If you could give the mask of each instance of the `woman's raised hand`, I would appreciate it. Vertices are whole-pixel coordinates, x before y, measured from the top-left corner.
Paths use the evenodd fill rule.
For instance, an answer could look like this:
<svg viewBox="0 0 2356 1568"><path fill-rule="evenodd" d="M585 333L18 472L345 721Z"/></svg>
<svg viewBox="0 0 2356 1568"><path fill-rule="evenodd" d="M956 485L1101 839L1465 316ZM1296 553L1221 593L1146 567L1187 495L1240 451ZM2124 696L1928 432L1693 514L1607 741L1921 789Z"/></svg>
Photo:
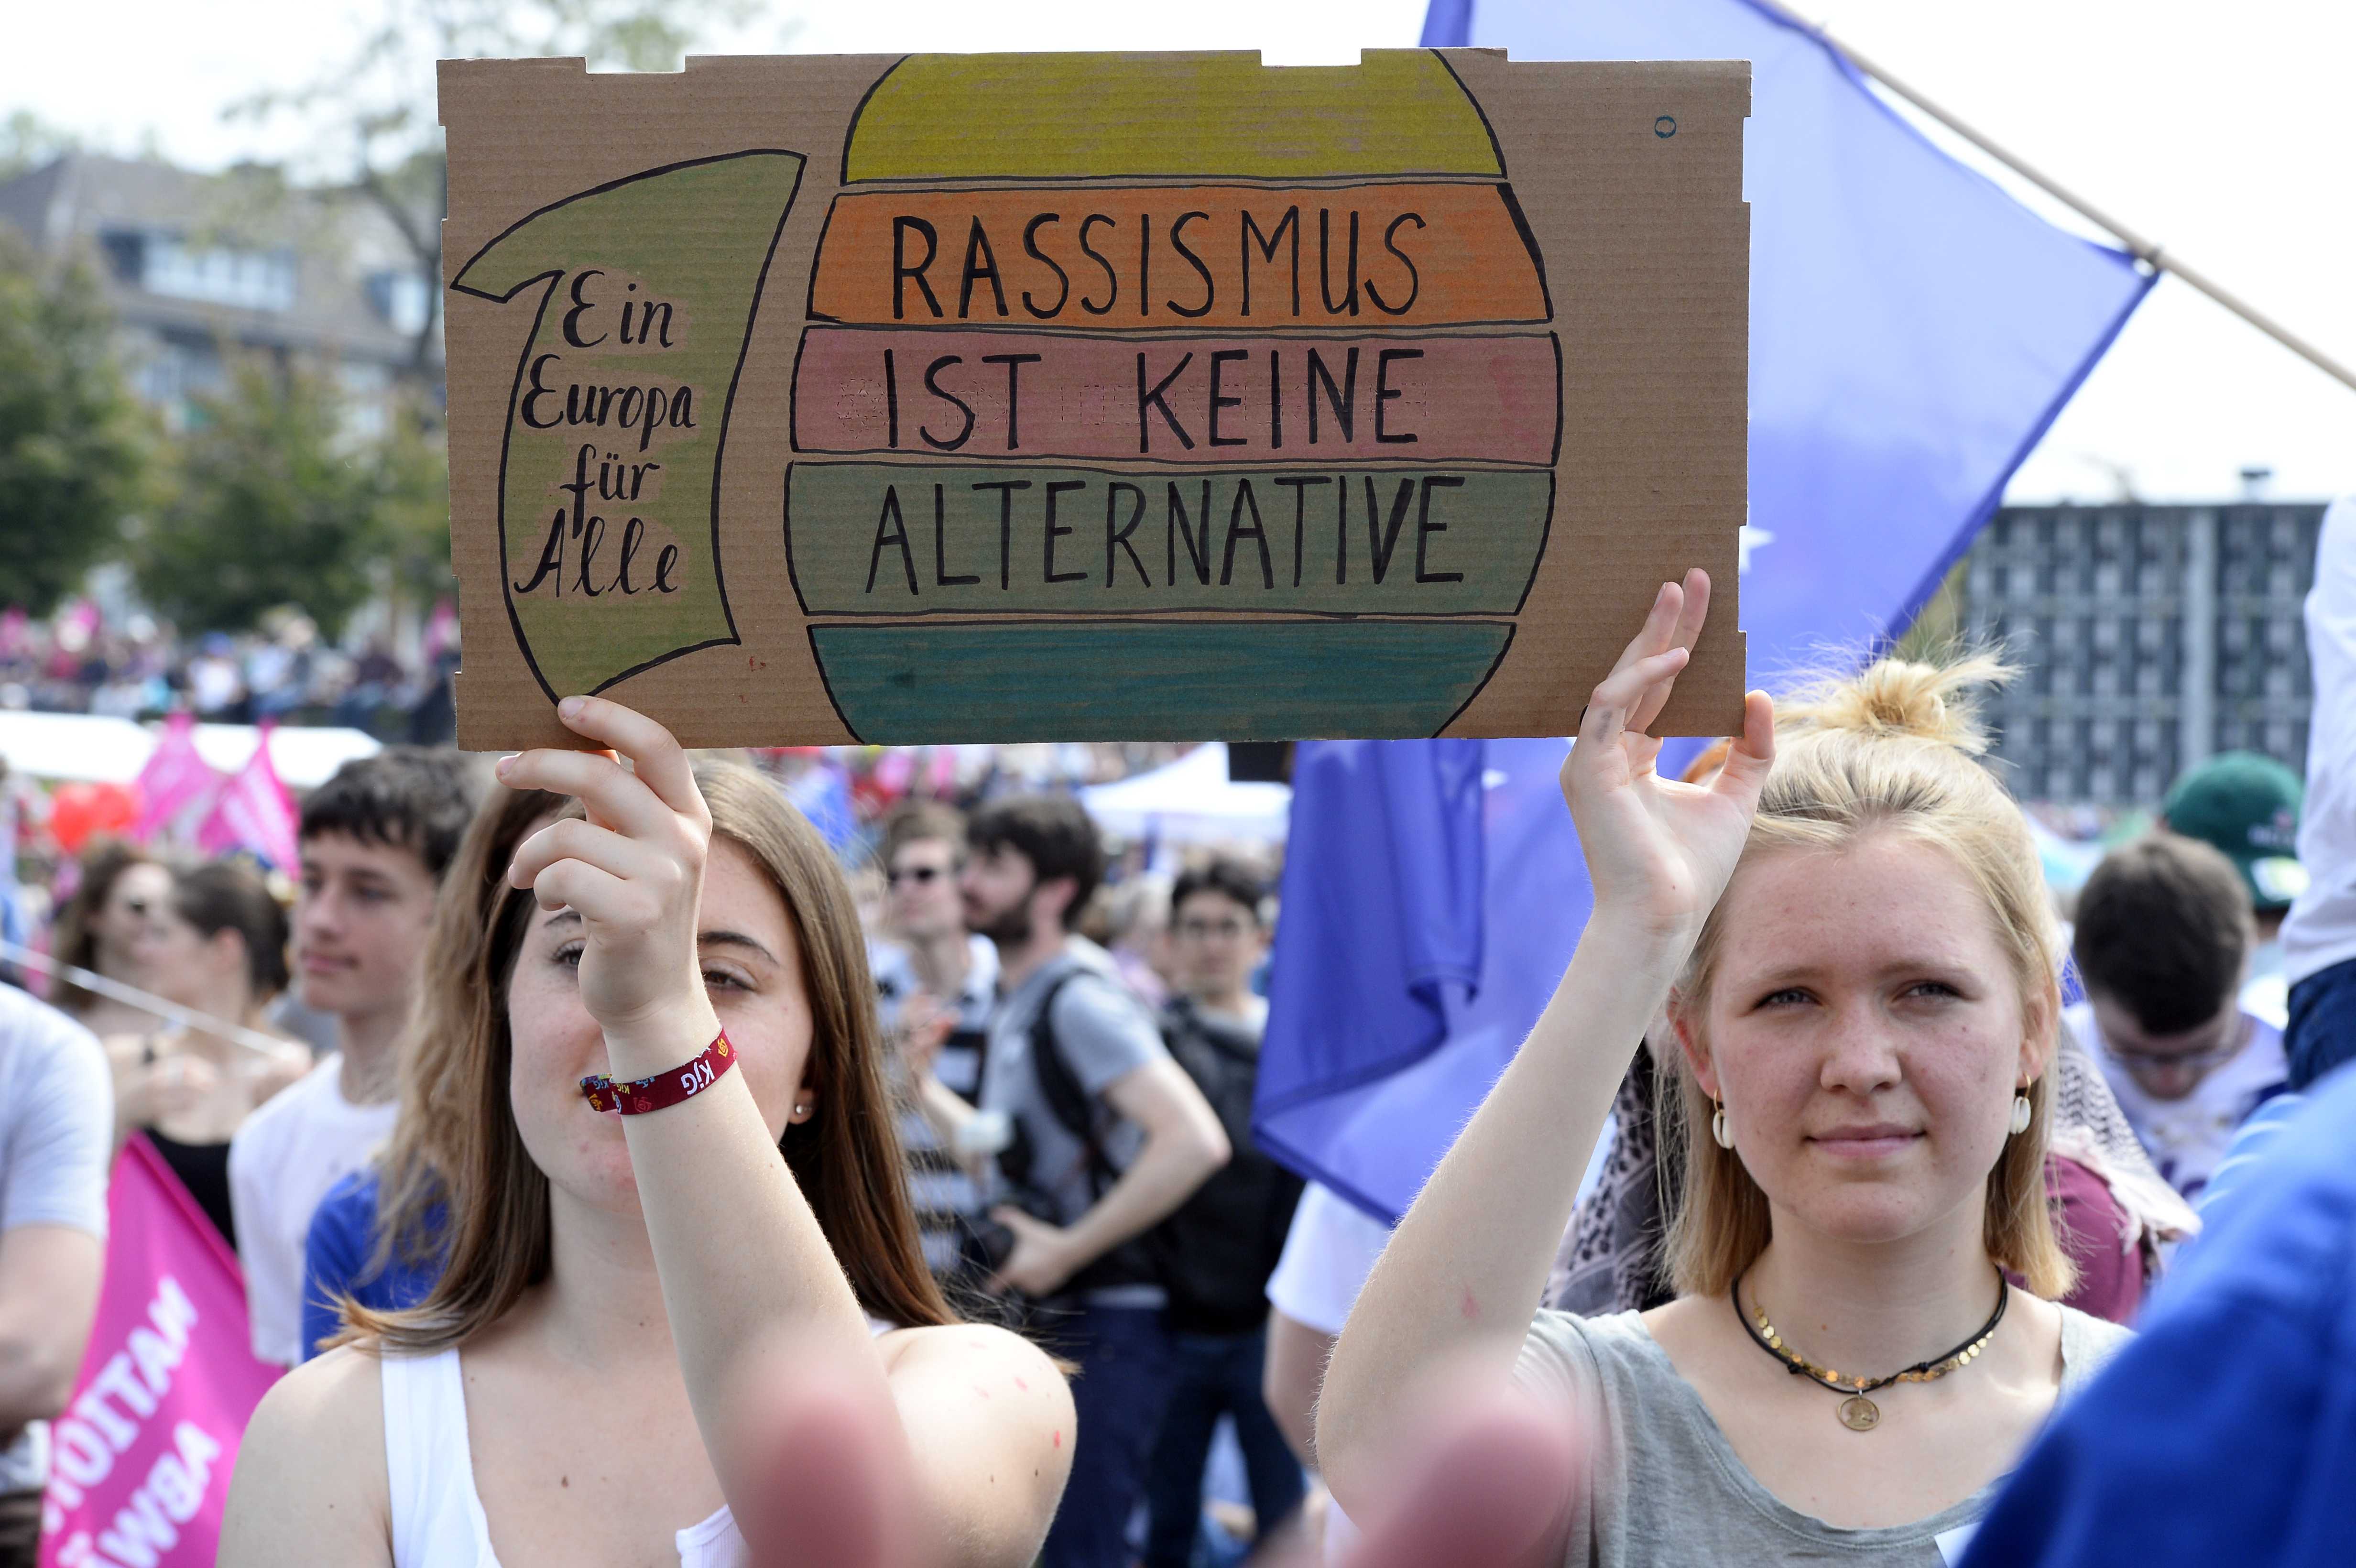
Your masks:
<svg viewBox="0 0 2356 1568"><path fill-rule="evenodd" d="M609 1050L630 1059L615 1062L616 1077L640 1075L632 1046L643 1041L655 1054L652 1070L670 1066L680 1046L706 1043L719 1032L698 960L697 926L712 822L682 748L658 722L608 699L572 697L559 705L559 717L569 728L613 752L536 750L501 760L497 773L509 788L543 790L581 799L586 818L557 820L520 844L507 874L510 886L531 889L542 909L572 908L583 920L584 941L577 978L583 1003L605 1031Z"/></svg>
<svg viewBox="0 0 2356 1568"><path fill-rule="evenodd" d="M1707 573L1696 568L1681 584L1664 583L1643 627L1604 681L1594 688L1560 778L1590 874L1598 918L1633 923L1691 939L1731 876L1773 755L1773 704L1763 691L1750 692L1742 728L1718 778L1704 785L1688 785L1659 778L1654 768L1661 742L1645 732L1662 710L1707 619L1710 585Z"/></svg>

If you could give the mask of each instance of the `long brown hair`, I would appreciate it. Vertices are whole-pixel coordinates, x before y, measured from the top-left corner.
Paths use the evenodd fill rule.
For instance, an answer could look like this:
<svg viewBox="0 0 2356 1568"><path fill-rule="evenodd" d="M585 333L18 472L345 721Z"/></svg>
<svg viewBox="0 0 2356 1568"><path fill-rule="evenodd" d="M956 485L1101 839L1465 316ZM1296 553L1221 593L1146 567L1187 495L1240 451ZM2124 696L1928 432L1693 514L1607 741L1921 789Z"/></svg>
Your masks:
<svg viewBox="0 0 2356 1568"><path fill-rule="evenodd" d="M1850 679L1825 681L1777 705L1777 753L1736 873L1762 856L1794 850L1839 850L1869 831L1890 831L1948 851L1970 878L2003 944L2025 1010L2032 1010L2050 1047L2058 1026L2060 938L2026 819L2001 783L1978 759L1987 746L1972 701L1976 688L2002 681L2010 672L1992 658L1974 657L1943 667L1886 657ZM1661 1051L1660 1065L1680 1087L1660 1099L1665 1149L1683 1132L1685 1189L1665 1243L1676 1285L1686 1295L1722 1296L1766 1247L1772 1228L1767 1199L1734 1151L1719 1147L1709 1130L1714 1110L1680 1051ZM2058 1300L2073 1284L2074 1268L2056 1240L2045 1200L2042 1168L2052 1120L2050 1070L2025 1090L2033 1110L2029 1127L2008 1139L1987 1179L1982 1238L1988 1253L2040 1296ZM1672 997L1673 1013L1700 1037L1730 901L1721 893Z"/></svg>
<svg viewBox="0 0 2356 1568"><path fill-rule="evenodd" d="M531 892L505 887L505 869L526 830L547 816L579 815L578 804L552 795L498 790L484 804L450 869L429 947L427 986L405 1061L400 1120L381 1166L379 1267L392 1249L416 1259L433 1252L429 1210L438 1200L448 1202L447 1265L425 1300L409 1311L375 1312L345 1301L346 1339L420 1354L459 1345L498 1320L550 1272L550 1184L524 1147L509 1096L511 1039L506 1009L507 987L534 906ZM741 846L779 891L800 946L801 968L815 1029L807 1073L825 1114L786 1129L778 1147L865 1312L901 1327L935 1326L957 1320L926 1265L909 1199L861 927L844 875L815 830L765 779L740 764L699 760L693 771L719 836Z"/></svg>
<svg viewBox="0 0 2356 1568"><path fill-rule="evenodd" d="M81 858L82 880L58 915L53 930L53 951L59 963L99 972L97 923L118 880L134 866L161 863L155 858L134 844L107 838L89 845ZM72 982L59 980L53 999L57 1007L77 1013L97 1006L99 997Z"/></svg>

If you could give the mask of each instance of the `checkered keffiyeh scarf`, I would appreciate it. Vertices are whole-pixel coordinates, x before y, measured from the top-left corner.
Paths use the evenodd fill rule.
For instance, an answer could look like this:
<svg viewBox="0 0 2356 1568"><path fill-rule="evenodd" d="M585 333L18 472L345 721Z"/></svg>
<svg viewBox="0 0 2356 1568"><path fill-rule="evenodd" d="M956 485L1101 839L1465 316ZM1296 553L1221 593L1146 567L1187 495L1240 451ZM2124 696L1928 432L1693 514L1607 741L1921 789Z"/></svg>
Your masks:
<svg viewBox="0 0 2356 1568"><path fill-rule="evenodd" d="M1588 1316L1651 1308L1674 1298L1663 1250L1667 1221L1678 1200L1680 1155L1661 1158L1656 1116L1658 1096L1675 1092L1647 1048L1638 1052L1613 1102L1615 1141L1596 1189L1576 1211L1550 1275L1545 1305L1555 1309ZM2167 1233L2171 1217L2143 1213L2134 1198L2150 1184L2166 1189L2096 1064L2065 1026L2054 1065L2053 1120L2057 1145L2093 1145L2107 1169L2098 1168L2121 1201L2150 1232Z"/></svg>

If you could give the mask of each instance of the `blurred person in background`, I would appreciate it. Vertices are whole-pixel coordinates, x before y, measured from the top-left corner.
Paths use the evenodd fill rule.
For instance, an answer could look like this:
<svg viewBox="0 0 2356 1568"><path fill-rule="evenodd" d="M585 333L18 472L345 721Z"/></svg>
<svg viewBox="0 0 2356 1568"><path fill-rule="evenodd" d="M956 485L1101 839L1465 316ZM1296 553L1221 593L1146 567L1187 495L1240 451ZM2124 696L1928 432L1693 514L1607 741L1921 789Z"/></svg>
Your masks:
<svg viewBox="0 0 2356 1568"><path fill-rule="evenodd" d="M1128 880L1110 891L1108 950L1121 981L1150 1008L1159 1008L1169 1000L1173 991L1169 923L1171 907L1169 878L1148 871Z"/></svg>
<svg viewBox="0 0 2356 1568"><path fill-rule="evenodd" d="M991 802L968 823L969 859L960 883L969 924L997 946L1000 999L990 1022L980 1113L958 1116L943 1093L928 1091L926 1102L955 1115L950 1136L987 1116L1009 1133L989 1172L997 1288L1020 1294L1040 1342L1080 1365L1073 1388L1079 1423L1069 1489L1043 1549L1044 1568L1120 1568L1129 1561L1125 1532L1167 1396L1173 1356L1163 1316L1167 1297L1143 1236L1227 1160L1230 1147L1216 1114L1167 1050L1153 1019L1121 983L1108 953L1071 929L1102 877L1105 853L1094 822L1070 797L1021 795Z"/></svg>
<svg viewBox="0 0 2356 1568"><path fill-rule="evenodd" d="M969 1114L979 1098L988 1019L995 1001L999 958L993 943L968 930L958 880L967 856L962 814L937 801L902 802L885 820L882 853L888 886L890 929L898 941L870 947L881 1023L910 1104L900 1122L910 1170L910 1192L928 1265L940 1276L957 1271L962 1230L980 1214L980 1192L968 1168L944 1140L944 1131ZM928 1105L927 1098L946 1094L955 1099L951 1106Z"/></svg>
<svg viewBox="0 0 2356 1568"><path fill-rule="evenodd" d="M2314 693L2306 778L2306 808L2297 848L2309 881L2284 923L2282 944L2288 990L2286 1048L2292 1088L2302 1091L2356 1055L2356 496L2329 507L2319 536L2314 581L2304 610Z"/></svg>
<svg viewBox="0 0 2356 1568"><path fill-rule="evenodd" d="M2272 758L2244 751L2215 756L2187 770L2169 788L2159 823L2166 830L2211 844L2233 862L2249 894L2256 929L2241 997L2242 1006L2278 1029L2286 1022L2287 988L2279 934L2287 912L2310 879L2296 853L2305 792L2299 776Z"/></svg>
<svg viewBox="0 0 2356 1568"><path fill-rule="evenodd" d="M34 1568L38 1553L43 1490L48 1479L48 1419L60 1413L71 1393L96 1312L108 1219L106 1192L112 1127L111 1091L105 1052L87 1029L14 987L0 986L0 1568Z"/></svg>
<svg viewBox="0 0 2356 1568"><path fill-rule="evenodd" d="M2132 1342L2074 1404L2061 1412L2010 1477L1971 1544L1964 1568L2333 1568L2351 1560L2347 1499L2356 1492L2356 1302L2349 1275L2356 1232L2356 1074L2340 1073L2304 1098L2237 1182L2220 1178L2203 1195L2204 1232L2185 1249Z"/></svg>
<svg viewBox="0 0 2356 1568"><path fill-rule="evenodd" d="M207 633L185 667L185 682L191 703L199 715L227 721L240 720L246 706L246 692L232 641L225 633Z"/></svg>
<svg viewBox="0 0 2356 1568"><path fill-rule="evenodd" d="M1172 892L1169 928L1178 990L1162 1016L1167 1049L1218 1114L1234 1156L1151 1234L1161 1264L1175 1369L1162 1426L1149 1461L1146 1568L1188 1568L1200 1528L1205 1463L1220 1417L1231 1416L1245 1464L1258 1538L1265 1541L1301 1507L1306 1478L1262 1397L1267 1324L1267 1281L1280 1254L1303 1183L1254 1147L1250 1121L1268 1003L1248 987L1269 944L1262 912L1267 891L1248 870L1232 860L1218 859L1178 877Z"/></svg>
<svg viewBox="0 0 2356 1568"><path fill-rule="evenodd" d="M2241 871L2222 852L2200 840L2161 831L2117 849L2096 867L2079 896L2072 947L2088 997L2065 1012L2070 1029L2095 1048L2113 1092L2160 1174L2187 1200L2196 1198L2223 1157L2234 1131L2255 1108L2286 1087L2286 1067L2280 1031L2241 1004L2240 997L2255 933L2249 891Z"/></svg>
<svg viewBox="0 0 2356 1568"><path fill-rule="evenodd" d="M134 951L134 944L168 901L173 884L169 869L145 851L128 844L109 842L82 858L82 881L59 912L53 933L53 953L58 962L90 970L104 977L144 989L151 988ZM155 1014L60 981L57 1004L100 1038L151 1032L159 1022Z"/></svg>
<svg viewBox="0 0 2356 1568"><path fill-rule="evenodd" d="M299 832L301 883L293 923L295 987L306 1006L335 1019L337 1050L237 1127L229 1158L229 1176L256 1358L285 1366L300 1363L305 1248L314 1212L335 1183L361 1168L392 1130L397 1111L400 1050L414 1008L440 883L472 815L475 792L467 761L456 752L402 747L346 763L303 804Z"/></svg>
<svg viewBox="0 0 2356 1568"><path fill-rule="evenodd" d="M116 1141L141 1128L229 1243L237 1242L228 1177L232 1136L253 1110L310 1069L308 1051L291 1041L272 1054L195 1023L180 1028L155 1028L151 1019L147 1033L111 1037L106 1042L113 1068ZM288 980L285 916L259 876L234 861L219 861L175 875L169 894L133 943L134 957L158 997L246 1029L266 1034L265 1008Z"/></svg>
<svg viewBox="0 0 2356 1568"><path fill-rule="evenodd" d="M442 879L446 893L438 900L425 949L415 1019L398 1061L398 1110L389 1139L367 1164L337 1181L314 1211L305 1245L300 1351L308 1360L342 1330L344 1303L377 1313L404 1311L424 1301L442 1274L449 1241L449 1176L461 1163L460 1122L448 1114L440 1073L450 1066L444 1042L473 1028L483 998L445 981L473 965L482 941L482 901L528 837L555 819L569 803L559 795L500 788L485 795Z"/></svg>

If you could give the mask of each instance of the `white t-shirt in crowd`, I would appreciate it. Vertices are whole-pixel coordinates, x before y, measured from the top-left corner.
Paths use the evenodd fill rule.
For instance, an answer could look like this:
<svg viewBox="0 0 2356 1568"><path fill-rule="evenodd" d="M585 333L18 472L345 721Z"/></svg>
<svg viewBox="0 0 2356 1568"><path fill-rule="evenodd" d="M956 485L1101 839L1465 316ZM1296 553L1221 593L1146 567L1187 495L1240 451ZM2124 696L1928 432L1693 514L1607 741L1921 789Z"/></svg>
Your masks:
<svg viewBox="0 0 2356 1568"><path fill-rule="evenodd" d="M16 987L0 982L0 1231L32 1225L56 1225L80 1230L103 1240L107 1232L107 1198L113 1110L111 1072L103 1050L86 1028ZM37 1491L48 1481L48 1425L36 1420L0 1452L0 1492Z"/></svg>
<svg viewBox="0 0 2356 1568"><path fill-rule="evenodd" d="M2313 690L2305 795L2297 851L2310 881L2295 901L2281 931L2285 975L2290 985L2356 956L2356 497L2345 497L2328 508L2319 536L2314 584L2305 603L2305 618Z"/></svg>
<svg viewBox="0 0 2356 1568"><path fill-rule="evenodd" d="M2257 1105L2286 1089L2287 1066L2280 1029L2246 1008L2242 1015L2252 1034L2240 1053L2208 1075L2184 1099L2170 1101L2150 1096L2108 1052L2089 1002L2064 1010L2067 1024L2100 1066L2122 1110L2161 1176L2189 1200L2196 1199L2222 1159L2235 1130Z"/></svg>
<svg viewBox="0 0 2356 1568"><path fill-rule="evenodd" d="M1323 1334L1337 1336L1390 1235L1390 1228L1321 1184L1313 1181L1306 1184L1293 1215L1280 1257L1265 1287L1269 1301L1287 1317Z"/></svg>
<svg viewBox="0 0 2356 1568"><path fill-rule="evenodd" d="M392 1131L399 1105L394 1102L359 1106L346 1099L341 1087L342 1058L339 1053L326 1058L298 1083L273 1097L245 1120L231 1140L229 1171L239 1251L246 1279L253 1351L259 1360L290 1367L303 1361L301 1295L306 1237L314 1212L333 1185L365 1165Z"/></svg>

